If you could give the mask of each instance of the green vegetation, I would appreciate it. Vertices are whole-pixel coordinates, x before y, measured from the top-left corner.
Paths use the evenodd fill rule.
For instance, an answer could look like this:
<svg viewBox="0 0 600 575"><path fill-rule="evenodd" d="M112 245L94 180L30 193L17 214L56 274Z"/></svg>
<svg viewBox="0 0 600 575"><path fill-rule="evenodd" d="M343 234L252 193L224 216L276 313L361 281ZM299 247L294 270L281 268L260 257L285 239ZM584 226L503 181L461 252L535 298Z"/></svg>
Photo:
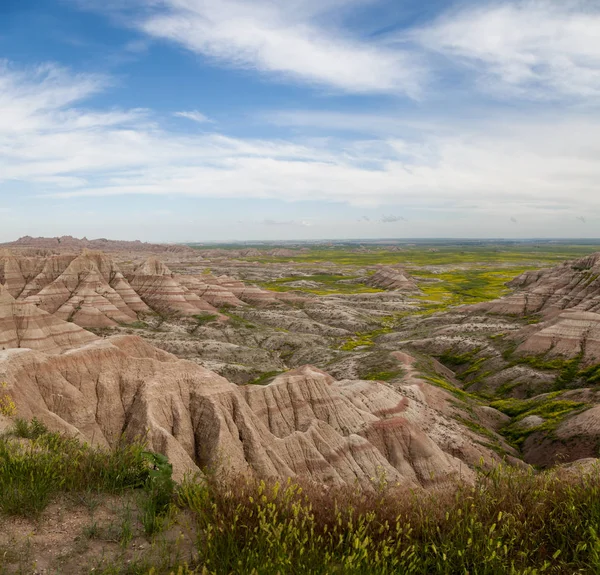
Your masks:
<svg viewBox="0 0 600 575"><path fill-rule="evenodd" d="M480 352L480 348L476 348L468 352L461 354L454 354L451 349L447 351L437 358L444 364L451 367L464 366L462 365L468 364L473 361L474 357Z"/></svg>
<svg viewBox="0 0 600 575"><path fill-rule="evenodd" d="M16 413L16 405L14 401L10 395L7 391L7 384L4 382L0 382L0 415L7 417L13 417Z"/></svg>
<svg viewBox="0 0 600 575"><path fill-rule="evenodd" d="M11 515L36 516L43 511L53 497L59 493L81 491L94 491L112 493L120 493L127 489L142 487L148 478L149 466L141 444L135 443L128 445L121 443L112 451L97 449L81 443L76 439L48 432L39 421L26 425L20 421L12 432L16 435L33 438L25 443L18 443L9 437L0 437L0 513Z"/></svg>
<svg viewBox="0 0 600 575"><path fill-rule="evenodd" d="M588 477L576 478L549 472L537 475L514 469L500 468L480 476L475 486L460 485L457 490L414 495L383 486L379 491L361 492L351 489L322 490L309 486L303 488L290 482L283 484L239 480L229 485L213 481L202 483L187 481L179 489L179 505L192 511L199 532L204 534L198 546L198 573L224 575L232 573L281 574L441 574L470 573L479 575L505 573L517 574L595 572L600 568L600 485L597 472Z"/></svg>
<svg viewBox="0 0 600 575"><path fill-rule="evenodd" d="M377 318L380 327L375 330L367 332L357 333L339 346L342 351L352 351L360 347L364 347L369 348L375 345L376 339L382 335L392 332L394 328L398 326L405 315L404 313Z"/></svg>
<svg viewBox="0 0 600 575"><path fill-rule="evenodd" d="M396 369L398 370L384 371L377 371L369 373L366 375L362 376L362 379L373 381L390 381L403 375L404 371L403 369Z"/></svg>
<svg viewBox="0 0 600 575"><path fill-rule="evenodd" d="M374 247L359 249L350 246L314 247L304 252L300 252L292 256L280 257L263 256L247 258L252 261L285 263L289 262L308 263L330 262L345 265L365 266L381 264L411 264L419 266L470 264L489 264L496 267L500 265L521 264L536 266L545 265L555 265L565 260L579 258L599 250L597 245L535 244L527 243L511 245L507 244L461 245L457 242L447 244L426 245L403 245L399 251L383 247Z"/></svg>
<svg viewBox="0 0 600 575"><path fill-rule="evenodd" d="M425 303L425 311L443 311L449 307L467 304L472 304L492 300L502 296L510 291L505 284L531 267L518 266L499 269L487 268L457 269L436 273L419 270L411 270L411 274L417 279L425 279L430 281L418 283L424 295L417 297Z"/></svg>
<svg viewBox="0 0 600 575"><path fill-rule="evenodd" d="M512 357L512 350L509 350L504 359L510 359L513 365L527 365L535 369L547 371L558 372L556 378L554 386L556 390L561 390L567 388L572 387L575 382L581 382L582 385L592 385L600 383L600 364L586 367L582 367L581 364L583 357L581 353L574 357L567 359L563 357L551 356L526 356Z"/></svg>
<svg viewBox="0 0 600 575"><path fill-rule="evenodd" d="M595 384L600 383L600 364L595 365L579 371L579 375L589 384Z"/></svg>
<svg viewBox="0 0 600 575"><path fill-rule="evenodd" d="M142 516L141 518L145 533L151 535L161 531L172 502L176 486L176 484L172 478L172 466L164 455L148 452L142 453L151 466L148 472L148 476L144 484L145 497L141 500Z"/></svg>
<svg viewBox="0 0 600 575"><path fill-rule="evenodd" d="M27 439L37 439L48 432L48 430L46 426L36 418L33 418L30 423L26 420L21 418L16 418L13 425L13 429L8 432L16 437Z"/></svg>
<svg viewBox="0 0 600 575"><path fill-rule="evenodd" d="M459 399L463 401L473 400L481 404L481 399L477 396L469 393L455 386L445 378L439 375L433 375L424 375L423 379L436 386L444 389L452 394Z"/></svg>
<svg viewBox="0 0 600 575"><path fill-rule="evenodd" d="M192 317L196 322L197 326L202 326L213 322L219 317L215 314L213 314L206 312L202 312L204 313L193 315Z"/></svg>
<svg viewBox="0 0 600 575"><path fill-rule="evenodd" d="M425 280L418 285L424 293L419 299L425 304L420 314L428 314L443 311L452 306L482 302L497 298L508 292L505 283L527 270L554 265L566 260L583 256L598 250L595 245L539 244L465 244L437 243L432 245L401 246L401 251L389 249L384 247L354 248L348 246L316 247L289 257L275 257L249 258L253 261L305 264L328 262L357 269L367 266L400 264L406 266L412 276ZM276 291L286 291L293 288L283 285L289 282L304 280L319 282L323 287L302 290L321 295L339 293L366 293L380 291L360 284L338 283L344 280L353 279L352 275L333 275L322 274L300 277L288 277L260 284L264 288ZM429 271L432 266L446 266L444 270Z"/></svg>
<svg viewBox="0 0 600 575"><path fill-rule="evenodd" d="M263 288L273 291L281 292L293 290L299 290L317 295L348 294L371 293L377 293L385 290L369 287L360 282L354 283L342 283L351 280L356 280L356 276L328 274L316 274L307 276L293 276L279 279L268 282L262 282L258 284ZM320 287L308 288L295 288L286 284L298 281L308 281L318 283Z"/></svg>
<svg viewBox="0 0 600 575"><path fill-rule="evenodd" d="M511 443L517 447L521 446L527 437L533 433L541 431L551 434L567 415L582 411L590 406L584 403L558 399L564 393L559 391L529 400L523 400L512 398L493 401L490 405L513 418L511 422L500 431ZM522 420L529 416L540 416L544 421L538 425L525 428L521 425Z"/></svg>
<svg viewBox="0 0 600 575"><path fill-rule="evenodd" d="M351 338L342 344L339 348L343 351L353 351L358 348L363 347L372 347L374 344L374 331L369 333L361 334L357 334L356 336Z"/></svg>
<svg viewBox="0 0 600 575"><path fill-rule="evenodd" d="M387 484L385 477L373 478L374 490L363 490L352 487L336 487L325 490L311 484L268 482L241 477L221 477L207 471L202 478L189 476L179 485L172 480L170 463L163 456L145 452L142 445L119 446L112 452L93 449L74 440L45 430L40 423L19 424L19 433L38 436L23 443L0 437L0 515L18 515L35 518L60 493L114 493L123 496L121 522L114 526L114 534L105 534L95 521L84 529L86 539L112 539L125 550L136 537L138 521L149 540L164 528L167 517L186 516L192 521L188 544L195 548L187 561L148 554L92 568L92 572L118 575L150 573L157 575L228 575L235 573L314 575L327 574L353 575L438 574L470 573L475 575L598 572L600 568L600 469L577 475L556 470L539 473L501 466L478 474L475 485L457 484L455 488L414 493L402 487ZM531 402L511 401L500 406L509 413L521 416L536 409ZM2 560L16 561L23 550L3 548ZM553 407L547 405L539 412L551 417L561 412L555 396ZM129 507L127 493L140 493L137 511ZM468 425L482 435L487 434L475 422ZM86 494L91 510L97 504Z"/></svg>
<svg viewBox="0 0 600 575"><path fill-rule="evenodd" d="M254 379L248 382L246 385L264 385L271 382L274 378L284 372L282 371L271 371L263 373Z"/></svg>

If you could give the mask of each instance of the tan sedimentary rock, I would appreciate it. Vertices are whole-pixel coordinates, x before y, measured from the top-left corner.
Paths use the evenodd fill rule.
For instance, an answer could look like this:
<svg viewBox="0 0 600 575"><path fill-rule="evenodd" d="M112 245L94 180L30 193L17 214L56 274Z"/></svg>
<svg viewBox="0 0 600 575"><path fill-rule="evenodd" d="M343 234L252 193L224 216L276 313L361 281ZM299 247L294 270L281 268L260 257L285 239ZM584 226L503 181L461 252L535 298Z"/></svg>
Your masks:
<svg viewBox="0 0 600 575"><path fill-rule="evenodd" d="M60 255L54 255L47 258L38 258L42 265L38 273L31 277L20 294L18 299L26 299L28 296L36 294L57 279L77 256L73 254L62 254Z"/></svg>
<svg viewBox="0 0 600 575"><path fill-rule="evenodd" d="M572 357L580 354L586 363L600 363L600 313L570 310L561 313L555 318L541 325L540 329L529 335L521 345L517 348L519 352L536 355L550 352L553 354Z"/></svg>
<svg viewBox="0 0 600 575"><path fill-rule="evenodd" d="M214 307L205 300L182 284L168 267L156 258L149 258L144 264L137 268L130 279L130 285L143 300L148 305L157 312L174 313L185 315L193 315L201 311L214 311Z"/></svg>
<svg viewBox="0 0 600 575"><path fill-rule="evenodd" d="M600 252L576 261L566 262L553 268L526 272L507 284L516 290L508 296L493 301L475 305L463 309L480 310L498 314L525 316L537 315L543 320L539 323L531 326L517 335L517 339L521 342L518 348L519 352L530 354L540 354L549 353L557 355L572 356L581 354L586 363L600 362Z"/></svg>
<svg viewBox="0 0 600 575"><path fill-rule="evenodd" d="M216 307L224 306L239 307L246 305L236 294L244 291L247 287L243 282L224 276L217 277L211 274L205 274L198 276L178 275L177 278L181 283L200 297Z"/></svg>
<svg viewBox="0 0 600 575"><path fill-rule="evenodd" d="M401 290L412 291L419 290L414 280L402 269L396 268L389 266L385 266L380 268L377 272L368 278L365 282L368 286L379 288L393 290Z"/></svg>
<svg viewBox="0 0 600 575"><path fill-rule="evenodd" d="M127 241L111 240L104 238L89 240L85 237L80 239L69 236L54 237L52 238L24 236L15 241L3 244L0 244L0 247L5 247L13 249L33 249L42 250L47 249L55 251L81 251L87 249L111 251L151 252L162 253L194 253L194 249L184 245L170 244L154 244L142 242L138 240L134 241Z"/></svg>
<svg viewBox="0 0 600 575"><path fill-rule="evenodd" d="M17 301L9 294L7 289L0 285L0 350L12 348L28 348L49 353L58 353L95 340L96 336L71 323L64 322L50 314L28 303Z"/></svg>
<svg viewBox="0 0 600 575"><path fill-rule="evenodd" d="M207 275L198 276L177 274L174 277L179 283L192 293L198 296L205 303L206 311L216 311L216 308L224 305L228 305L236 307L245 305L230 292L218 285L206 283Z"/></svg>
<svg viewBox="0 0 600 575"><path fill-rule="evenodd" d="M134 291L127 288L126 282L115 263L104 254L96 252L85 252L71 261L61 274L35 294L27 296L25 300L62 319L72 321L84 327L104 327L116 325L120 323L131 323L137 319L137 311L149 311ZM113 282L127 298L128 302L109 284ZM59 265L51 271L60 269ZM54 275L46 273L46 277ZM46 282L38 280L38 284Z"/></svg>
<svg viewBox="0 0 600 575"><path fill-rule="evenodd" d="M0 352L0 376L23 418L36 416L54 428L78 434L100 445L114 445L123 434L130 439L145 435L150 448L166 454L174 464L177 477L206 465L227 472L254 473L263 477L307 477L324 483L371 485L382 479L407 485L427 485L469 475L468 467L432 438L430 431L445 427L423 415L433 408L419 406L420 398L410 398L387 384L370 381L337 381L317 368L306 366L279 376L270 385L239 387L190 361L180 360L131 335L99 340L72 324L64 322L27 304L17 302L3 289L2 294L2 331L5 347L19 343L9 322L15 322L15 304L29 309L32 314L50 321L54 326L53 352L65 349L55 342L62 329L74 340L77 331L82 345L55 356L30 350L9 349Z"/></svg>
<svg viewBox="0 0 600 575"><path fill-rule="evenodd" d="M536 314L555 315L565 310L574 308L581 311L600 312L600 252L575 261L566 262L553 268L525 272L516 278L507 285L516 290L509 295L494 301L476 305L476 307L497 313L527 315Z"/></svg>

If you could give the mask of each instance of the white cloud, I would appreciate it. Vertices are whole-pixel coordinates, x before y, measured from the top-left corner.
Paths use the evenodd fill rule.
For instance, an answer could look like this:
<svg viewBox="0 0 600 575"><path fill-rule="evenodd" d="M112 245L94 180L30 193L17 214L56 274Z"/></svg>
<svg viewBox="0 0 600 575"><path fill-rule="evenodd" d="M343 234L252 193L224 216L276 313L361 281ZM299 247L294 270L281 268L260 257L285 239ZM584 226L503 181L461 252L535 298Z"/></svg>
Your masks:
<svg viewBox="0 0 600 575"><path fill-rule="evenodd" d="M294 226L298 226L309 227L313 224L307 221L285 220L280 220L266 219L259 223L266 226L287 226L285 227ZM239 223L244 223L243 221Z"/></svg>
<svg viewBox="0 0 600 575"><path fill-rule="evenodd" d="M600 92L600 6L597 2L569 0L526 0L515 2L494 2L479 4L457 11L451 11L432 24L412 33L412 37L429 50L440 52L472 67L481 87L510 96L515 95L544 100L567 98L597 98Z"/></svg>
<svg viewBox="0 0 600 575"><path fill-rule="evenodd" d="M581 120L571 115L552 121L502 118L477 125L429 127L415 140L397 136L363 141L339 141L331 139L311 142L231 138L215 132L193 135L167 131L156 124L151 113L143 110L101 111L79 108L83 99L101 88L96 78L73 75L53 67L37 68L28 73L5 66L0 71L1 98L0 115L0 185L7 191L14 182L34 193L57 198L106 197L130 194L221 198L247 198L343 202L359 206L398 205L466 216L475 213L520 218L565 212L573 222L581 213L600 214L600 163L600 118L590 115Z"/></svg>
<svg viewBox="0 0 600 575"><path fill-rule="evenodd" d="M269 0L163 0L159 3L139 0L138 5L154 8L149 14L136 20L138 28L152 37L173 41L189 50L230 66L249 69L302 82L353 93L402 93L412 97L419 96L424 80L424 70L417 55L398 48L388 47L351 35L341 27L334 24L349 7L369 0L346 1L330 0L321 2L293 0L284 2Z"/></svg>
<svg viewBox="0 0 600 575"><path fill-rule="evenodd" d="M208 123L213 122L209 118L200 112L195 110L190 111L183 111L175 112L173 115L177 117L185 118L198 123Z"/></svg>

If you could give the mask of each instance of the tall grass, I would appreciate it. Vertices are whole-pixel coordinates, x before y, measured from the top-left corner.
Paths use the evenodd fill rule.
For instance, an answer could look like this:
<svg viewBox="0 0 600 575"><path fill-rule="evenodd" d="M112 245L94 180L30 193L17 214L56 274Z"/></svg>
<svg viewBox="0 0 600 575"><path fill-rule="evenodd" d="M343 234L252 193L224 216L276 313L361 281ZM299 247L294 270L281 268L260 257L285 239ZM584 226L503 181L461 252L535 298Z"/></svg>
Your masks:
<svg viewBox="0 0 600 575"><path fill-rule="evenodd" d="M0 512L11 515L36 516L46 507L54 495L60 492L85 491L119 492L125 489L144 486L148 478L149 465L141 444L136 443L128 445L120 443L112 450L97 449L61 434L48 432L40 423L35 421L31 424L19 421L14 428L14 435L31 438L26 442L13 441L10 436L0 437Z"/></svg>
<svg viewBox="0 0 600 575"><path fill-rule="evenodd" d="M199 573L228 574L233 573L292 574L471 574L600 573L600 476L597 470L585 477L556 472L536 473L501 467L489 474L480 476L475 486L462 485L444 492L420 493L390 491L367 493L349 489L329 489L286 483L239 480L224 484L213 481L185 482L179 490L179 504L192 510L198 524Z"/></svg>
<svg viewBox="0 0 600 575"><path fill-rule="evenodd" d="M166 516L177 513L173 503L194 521L197 537L193 564L180 566L181 574L325 575L458 574L479 575L557 573L600 573L600 467L584 473L558 469L538 473L504 466L479 474L475 485L459 484L432 491L391 488L382 480L380 490L366 491L350 487L327 487L308 483L265 481L240 477L227 479L206 475L201 478L189 478L178 486L172 480L170 463L162 456L143 451L143 445L120 445L112 451L97 450L70 438L40 429L38 421L35 431L20 429L35 439L0 438L0 514L37 516L58 492L95 490L115 493L140 487L140 521L148 537L161 530ZM114 573L172 573L173 563L168 568L142 563L127 569L116 566ZM122 535L123 546L131 541L131 529Z"/></svg>

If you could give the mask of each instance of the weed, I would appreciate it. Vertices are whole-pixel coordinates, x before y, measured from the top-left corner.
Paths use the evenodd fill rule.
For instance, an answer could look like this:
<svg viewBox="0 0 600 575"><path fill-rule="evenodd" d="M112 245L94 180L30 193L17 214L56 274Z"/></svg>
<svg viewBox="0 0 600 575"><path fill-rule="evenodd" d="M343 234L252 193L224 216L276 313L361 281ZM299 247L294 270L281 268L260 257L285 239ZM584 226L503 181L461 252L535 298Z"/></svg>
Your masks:
<svg viewBox="0 0 600 575"><path fill-rule="evenodd" d="M193 511L202 540L198 545L199 572L223 575L231 573L290 574L431 574L476 573L480 575L517 574L596 572L600 569L600 486L598 469L580 478L555 471L540 474L501 466L485 474L479 474L476 484L416 495L393 486L367 492L348 487L324 489L311 485L236 479L226 483L208 479L200 482L186 481L178 491L178 504Z"/></svg>
<svg viewBox="0 0 600 575"><path fill-rule="evenodd" d="M48 432L48 428L36 418L32 418L31 422L21 418L17 418L14 422L11 434L17 437L28 439L37 439Z"/></svg>
<svg viewBox="0 0 600 575"><path fill-rule="evenodd" d="M4 382L0 382L0 414L7 417L11 417L15 415L17 411L15 402L6 390L8 385Z"/></svg>
<svg viewBox="0 0 600 575"><path fill-rule="evenodd" d="M600 364L597 364L581 370L580 369L579 375L589 384L595 384L600 383Z"/></svg>
<svg viewBox="0 0 600 575"><path fill-rule="evenodd" d="M172 466L164 455L148 452L144 452L144 457L151 463L151 468L148 473L148 477L144 486L144 497L141 502L142 516L142 523L146 534L151 535L160 531L165 517L172 501L175 488L175 483L172 478Z"/></svg>
<svg viewBox="0 0 600 575"><path fill-rule="evenodd" d="M143 454L143 446L138 443L127 445L121 442L111 451L93 448L74 439L55 433L44 432L25 444L12 441L8 438L0 438L0 512L9 515L35 516L44 510L54 495L60 492L79 492L92 490L118 493L126 489L143 486L148 476L148 463Z"/></svg>

